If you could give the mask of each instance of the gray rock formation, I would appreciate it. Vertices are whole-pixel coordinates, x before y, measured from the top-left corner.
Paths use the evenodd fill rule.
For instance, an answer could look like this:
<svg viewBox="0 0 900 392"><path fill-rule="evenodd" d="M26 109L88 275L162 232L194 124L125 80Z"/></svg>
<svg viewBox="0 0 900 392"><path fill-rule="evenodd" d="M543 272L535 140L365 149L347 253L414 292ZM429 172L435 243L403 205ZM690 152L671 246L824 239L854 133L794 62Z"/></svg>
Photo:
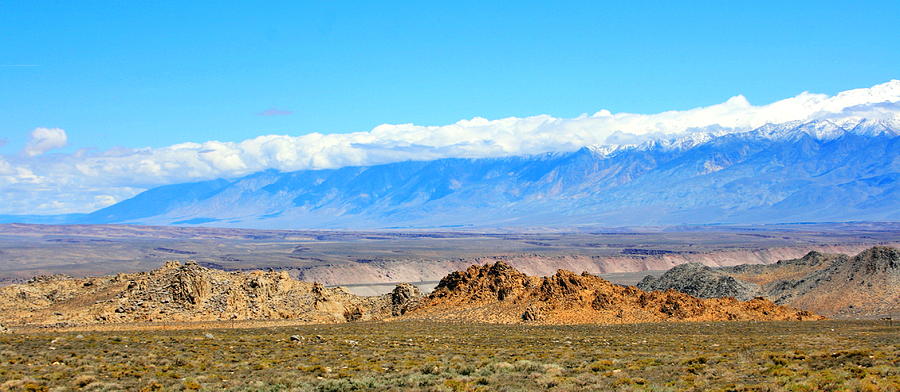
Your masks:
<svg viewBox="0 0 900 392"><path fill-rule="evenodd" d="M414 308L422 297L421 291L414 285L407 283L401 283L396 286L390 295L391 301L391 314L394 316L399 316Z"/></svg>
<svg viewBox="0 0 900 392"><path fill-rule="evenodd" d="M754 284L740 281L722 272L698 263L690 263L677 266L657 278L648 275L642 281L638 283L637 287L646 291L663 291L671 289L694 296L704 298L732 297L742 300L749 300L758 295L759 287Z"/></svg>

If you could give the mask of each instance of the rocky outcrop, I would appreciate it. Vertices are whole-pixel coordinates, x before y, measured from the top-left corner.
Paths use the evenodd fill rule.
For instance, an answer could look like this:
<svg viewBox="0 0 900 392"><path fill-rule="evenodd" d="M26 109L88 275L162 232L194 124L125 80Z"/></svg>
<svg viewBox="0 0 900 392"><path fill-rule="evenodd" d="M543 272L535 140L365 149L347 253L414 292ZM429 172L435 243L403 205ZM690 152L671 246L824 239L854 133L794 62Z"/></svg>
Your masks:
<svg viewBox="0 0 900 392"><path fill-rule="evenodd" d="M890 247L874 247L865 251L850 259L847 269L850 273L850 280L855 277L858 276L864 279L870 276L874 276L885 275L890 276L897 275L900 270L900 250Z"/></svg>
<svg viewBox="0 0 900 392"><path fill-rule="evenodd" d="M621 287L589 273L576 274L562 269L547 277L527 276L501 261L493 264L470 267L466 270L448 275L420 305L406 315L411 318L500 323L575 324L586 323L624 323L670 321L765 320L806 320L820 318L810 313L779 306L763 298L757 298L744 302L731 298L702 299L672 290L661 292L646 292L634 287Z"/></svg>
<svg viewBox="0 0 900 392"><path fill-rule="evenodd" d="M503 301L509 298L517 296L529 289L535 287L539 280L523 274L502 260L493 264L484 266L472 265L464 271L452 272L440 281L430 297L435 300L451 300L463 297L468 301Z"/></svg>
<svg viewBox="0 0 900 392"><path fill-rule="evenodd" d="M853 257L834 257L828 266L803 277L794 277L772 282L763 287L767 296L779 302L807 309L814 309L824 314L840 317L871 317L900 315L900 250L888 247L873 247Z"/></svg>
<svg viewBox="0 0 900 392"><path fill-rule="evenodd" d="M532 305L527 306L521 317L524 322L537 322L546 318L540 306L535 304L530 304Z"/></svg>
<svg viewBox="0 0 900 392"><path fill-rule="evenodd" d="M800 258L780 261L770 265L742 265L717 269L698 266L678 266L658 278L647 277L638 286L646 290L674 290L701 297L748 296L759 295L780 304L811 311L831 317L864 317L895 316L900 314L900 252L897 248L879 246L867 249L852 257L840 254L829 254L812 251Z"/></svg>
<svg viewBox="0 0 900 392"><path fill-rule="evenodd" d="M206 268L190 261L183 264L174 261L165 263L161 268L149 272L82 279L34 279L26 284L0 288L0 321L15 325L78 325L100 323L163 322L274 319L290 319L304 322L321 323L382 319L402 315L417 303L422 294L412 285L399 285L392 294L375 297L356 296L340 288L328 288L316 283L297 281L282 271L227 272Z"/></svg>
<svg viewBox="0 0 900 392"><path fill-rule="evenodd" d="M411 309L417 306L422 298L422 292L415 286L408 283L401 283L396 286L390 295L391 303L391 316L401 316Z"/></svg>
<svg viewBox="0 0 900 392"><path fill-rule="evenodd" d="M613 284L595 275L561 270L547 277L529 276L503 261L469 267L447 275L430 295L424 298L414 285L400 284L390 293L375 297L360 297L340 289L296 280L283 271L223 272L191 263L170 262L155 271L78 279L59 277L39 277L24 284L0 287L0 323L18 326L71 326L106 323L287 319L312 323L326 323L399 318L501 323L557 324L743 320L805 320L821 318L810 312L840 316L894 314L900 306L900 250L877 246L852 257L811 252L802 258L782 261L770 266L739 266L714 270L700 265L683 266L658 279L647 279L640 285L653 291ZM765 297L748 297L761 292ZM675 287L698 296L677 291Z"/></svg>
<svg viewBox="0 0 900 392"><path fill-rule="evenodd" d="M671 289L697 297L706 298L732 297L742 300L749 300L759 295L759 287L754 284L740 281L729 275L699 263L690 263L677 266L671 269L664 274L656 278L648 274L636 287L646 291L663 291Z"/></svg>

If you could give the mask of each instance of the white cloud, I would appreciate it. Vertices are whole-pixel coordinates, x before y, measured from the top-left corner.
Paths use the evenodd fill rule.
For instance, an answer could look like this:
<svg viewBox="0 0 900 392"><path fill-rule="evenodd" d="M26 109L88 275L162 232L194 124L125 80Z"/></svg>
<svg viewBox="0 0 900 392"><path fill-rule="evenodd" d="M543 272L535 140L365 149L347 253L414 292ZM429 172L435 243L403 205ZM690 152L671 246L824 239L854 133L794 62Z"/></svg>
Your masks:
<svg viewBox="0 0 900 392"><path fill-rule="evenodd" d="M121 200L149 187L170 183L240 176L271 168L286 171L377 164L408 160L426 160L450 157L493 157L574 150L587 145L610 144L632 144L661 136L706 130L744 131L767 124L801 120L868 117L897 121L900 110L900 81L895 80L874 87L846 91L833 96L803 92L797 96L766 105L755 106L739 95L720 104L681 111L670 111L654 114L612 113L606 110L573 118L558 118L547 115L490 120L478 117L442 126L424 126L412 124L384 124L366 132L327 135L316 133L301 136L269 135L237 142L187 142L160 148L117 148L99 152L80 151L70 154L40 155L49 150L67 145L64 130L40 128L34 130L24 157L0 159L0 182L6 192L0 195L0 213L54 213L92 210L113 200ZM26 193L32 202L12 199ZM41 202L48 208L34 210ZM64 200L61 205L46 202Z"/></svg>
<svg viewBox="0 0 900 392"><path fill-rule="evenodd" d="M101 208L114 204L118 201L116 197L110 195L102 194L94 196L94 207Z"/></svg>
<svg viewBox="0 0 900 392"><path fill-rule="evenodd" d="M30 139L25 147L24 152L27 156L32 157L40 155L50 150L67 146L67 136L65 130L58 128L37 128L32 131Z"/></svg>
<svg viewBox="0 0 900 392"><path fill-rule="evenodd" d="M0 157L0 176L10 175L10 174L14 173L14 167L9 163L1 156Z"/></svg>

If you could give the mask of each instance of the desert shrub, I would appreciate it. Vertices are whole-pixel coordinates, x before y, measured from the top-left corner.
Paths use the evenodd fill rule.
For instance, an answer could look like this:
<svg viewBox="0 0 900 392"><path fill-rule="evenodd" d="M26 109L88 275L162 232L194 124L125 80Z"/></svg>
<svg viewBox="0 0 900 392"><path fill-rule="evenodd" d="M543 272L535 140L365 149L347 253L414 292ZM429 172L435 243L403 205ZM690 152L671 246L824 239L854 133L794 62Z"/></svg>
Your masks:
<svg viewBox="0 0 900 392"><path fill-rule="evenodd" d="M92 383L98 380L94 375L80 375L75 377L73 381L74 385L79 388L83 388Z"/></svg>
<svg viewBox="0 0 900 392"><path fill-rule="evenodd" d="M370 390L380 385L374 378L366 377L367 378L353 379L342 379L326 380L322 382L315 387L315 391L326 392L337 392L360 391Z"/></svg>
<svg viewBox="0 0 900 392"><path fill-rule="evenodd" d="M528 360L518 360L513 366L513 370L518 372L531 373L535 373L539 372L543 373L544 369L544 366L538 363Z"/></svg>
<svg viewBox="0 0 900 392"><path fill-rule="evenodd" d="M597 360L590 363L587 367L590 371L595 372L599 372L609 370L613 368L614 362L610 360Z"/></svg>

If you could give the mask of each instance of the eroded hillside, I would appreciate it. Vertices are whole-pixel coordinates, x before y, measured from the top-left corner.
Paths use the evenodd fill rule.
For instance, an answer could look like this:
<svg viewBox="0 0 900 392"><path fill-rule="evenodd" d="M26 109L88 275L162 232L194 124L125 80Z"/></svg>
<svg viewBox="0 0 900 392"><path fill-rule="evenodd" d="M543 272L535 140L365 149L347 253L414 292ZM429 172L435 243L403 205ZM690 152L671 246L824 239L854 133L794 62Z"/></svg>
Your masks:
<svg viewBox="0 0 900 392"><path fill-rule="evenodd" d="M648 277L638 285L647 290L661 290L672 289L701 297L744 296L765 296L776 303L809 310L823 315L841 317L869 317L900 314L900 249L879 246L867 249L852 257L846 255L811 252L800 258L779 261L770 265L744 265L715 269L696 265L676 267L658 278Z"/></svg>

